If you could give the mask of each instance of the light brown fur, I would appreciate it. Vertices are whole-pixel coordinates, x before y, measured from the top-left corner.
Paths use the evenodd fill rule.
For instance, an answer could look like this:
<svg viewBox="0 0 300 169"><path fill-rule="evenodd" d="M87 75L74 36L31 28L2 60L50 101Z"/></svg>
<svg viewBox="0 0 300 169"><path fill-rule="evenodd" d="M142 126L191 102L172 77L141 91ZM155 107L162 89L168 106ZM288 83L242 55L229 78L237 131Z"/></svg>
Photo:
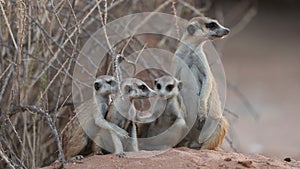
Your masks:
<svg viewBox="0 0 300 169"><path fill-rule="evenodd" d="M206 41L218 39L223 37L229 33L229 30L221 25L215 20L205 17L198 17L190 20L187 26L187 30L183 36L180 44L175 54L177 56L183 59L193 73L199 86L199 94L200 96L198 108L198 117L195 124L189 133L177 146L187 146L192 148L211 149L219 149L226 134L228 125L227 126L227 121L222 114L221 102L217 90L217 86L209 65L205 54L203 51L203 46Z"/></svg>
<svg viewBox="0 0 300 169"><path fill-rule="evenodd" d="M109 103L109 94L117 92L117 83L112 76L100 76L95 82L93 99L91 99L78 106L75 110L76 114L65 127L62 132L62 140L64 153L66 158L69 159L77 155L85 149L91 141L88 137L92 137L99 144L105 142L112 142L111 147L114 147L114 153L120 156L124 155L122 144L120 140L121 137L128 137L128 133L114 124L109 122L104 119L105 115L108 111ZM92 152L97 153L102 149L92 142ZM96 83L101 84L96 87ZM89 135L86 134L88 131Z"/></svg>

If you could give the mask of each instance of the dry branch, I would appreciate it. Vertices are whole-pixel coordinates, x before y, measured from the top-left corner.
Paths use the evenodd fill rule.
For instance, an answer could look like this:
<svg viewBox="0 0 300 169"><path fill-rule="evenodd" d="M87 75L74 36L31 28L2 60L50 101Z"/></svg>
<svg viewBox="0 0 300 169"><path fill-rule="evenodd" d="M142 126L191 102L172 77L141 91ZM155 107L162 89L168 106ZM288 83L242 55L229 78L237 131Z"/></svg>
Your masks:
<svg viewBox="0 0 300 169"><path fill-rule="evenodd" d="M15 169L14 165L12 163L10 159L9 161L9 158L4 154L6 153L2 152L1 148L0 150L0 154L1 158L5 161L9 168Z"/></svg>
<svg viewBox="0 0 300 169"><path fill-rule="evenodd" d="M51 117L47 112L33 105L20 105L16 107L16 109L12 112L14 112L13 114L17 113L19 111L23 111L21 112L28 111L33 112L45 117L46 117L47 120L50 127L55 138L56 143L58 147L59 155L59 160L63 165L66 162L63 151L61 141L60 135L58 133L52 118Z"/></svg>
<svg viewBox="0 0 300 169"><path fill-rule="evenodd" d="M90 87L87 82L83 82L72 77L72 69L76 66L82 66L78 61L78 54L87 40L91 37L99 45L104 42L98 42L96 38L92 36L97 29L113 20L129 14L144 12L163 12L187 19L197 15L203 16L202 12L211 12L211 10L220 10L218 16L224 18L224 22L228 23L228 17L238 21L231 24L235 32L243 28L252 18L256 11L255 7L246 5L251 3L241 2L243 8L235 10L226 13L222 6L218 9L212 7L219 1L205 0L200 2L187 0L163 0L151 1L143 0L139 1L113 0L90 0L86 1L70 0L61 1L53 0L28 1L20 0L3 2L0 0L0 25L4 28L0 30L0 53L1 57L0 64L0 120L3 133L0 133L0 140L4 148L0 150L0 155L6 164L14 167L31 168L46 165L57 159L57 149L59 153L60 161L64 161L62 149L58 133L61 126L54 126L54 122L60 123L59 119L51 119L56 116L58 109L67 103L71 103L72 82L79 86ZM141 55L152 44L133 34L129 39L124 39L121 45L111 46L107 55L110 59L106 63L112 62L112 57L121 52L121 60L135 66L140 58L141 64L147 64ZM176 47L177 41L162 36L158 39L155 47L165 47L173 51ZM246 106L250 111L254 110L245 96L229 84L229 89L234 91L244 101ZM125 57L140 49L140 52L135 60L132 61ZM150 51L154 62L159 65L159 59ZM31 111L35 116L16 112ZM236 114L228 110L224 110L234 117L238 118ZM136 31L150 16L136 26ZM178 35L178 22L174 20ZM130 74L121 69L125 76ZM88 72L88 76L96 76L92 73ZM95 68L101 69L100 66L94 64ZM119 27L126 29L126 24ZM110 37L106 36L108 45ZM54 136L49 139L51 132ZM236 11L242 12L239 16ZM92 59L86 61L93 63ZM88 70L83 67L83 72ZM89 59L89 56L81 55ZM232 139L227 142L233 143ZM40 108L32 105L40 106Z"/></svg>

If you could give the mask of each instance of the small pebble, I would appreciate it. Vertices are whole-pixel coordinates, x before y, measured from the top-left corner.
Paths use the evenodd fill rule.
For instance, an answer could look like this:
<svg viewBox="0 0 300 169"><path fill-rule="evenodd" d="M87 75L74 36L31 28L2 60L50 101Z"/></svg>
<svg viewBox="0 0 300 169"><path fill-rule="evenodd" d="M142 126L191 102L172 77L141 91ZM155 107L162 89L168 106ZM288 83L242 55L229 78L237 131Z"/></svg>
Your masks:
<svg viewBox="0 0 300 169"><path fill-rule="evenodd" d="M238 161L238 164L240 164L245 167L249 168L254 167L252 164L254 162L250 161Z"/></svg>
<svg viewBox="0 0 300 169"><path fill-rule="evenodd" d="M288 157L284 159L284 161L289 162L291 162L291 158L289 157Z"/></svg>
<svg viewBox="0 0 300 169"><path fill-rule="evenodd" d="M223 160L228 162L233 160L232 159L228 157Z"/></svg>

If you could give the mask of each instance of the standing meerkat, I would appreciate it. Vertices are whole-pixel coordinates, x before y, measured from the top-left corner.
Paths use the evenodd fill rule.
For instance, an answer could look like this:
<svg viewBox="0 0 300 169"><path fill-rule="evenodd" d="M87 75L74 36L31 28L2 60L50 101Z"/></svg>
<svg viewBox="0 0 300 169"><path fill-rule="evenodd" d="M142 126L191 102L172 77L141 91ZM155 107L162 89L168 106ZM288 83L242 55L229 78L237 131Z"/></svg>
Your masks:
<svg viewBox="0 0 300 169"><path fill-rule="evenodd" d="M94 83L93 94L93 98L82 104L75 109L76 114L69 122L62 131L62 141L64 153L67 159L71 159L73 157L77 155L87 147L89 140L89 138L86 132L90 133L88 134L95 133L94 137L107 137L111 143L112 141L115 148L115 152L114 153L120 156L124 155L121 142L119 137L128 137L128 133L116 125L105 120L105 116L107 115L110 97L110 94L118 92L118 84L113 76L104 75L97 78ZM94 152L99 151L99 149L94 143L92 148ZM98 134L102 131L101 135ZM77 119L80 118L80 120Z"/></svg>
<svg viewBox="0 0 300 169"><path fill-rule="evenodd" d="M181 96L179 93L183 86L182 82L173 77L168 75L165 75L161 77L154 80L155 88L156 93L157 91L157 96L154 109L152 113L154 122L150 123L147 133L147 137L151 137L156 136L153 141L151 140L149 141L153 143L147 143L149 148L158 149L162 149L171 148L175 146L185 135L188 129L185 119L186 117L186 109ZM169 133L162 133L166 131Z"/></svg>
<svg viewBox="0 0 300 169"><path fill-rule="evenodd" d="M221 102L219 96L216 83L207 59L203 49L203 47L206 41L210 41L222 38L229 33L229 29L224 27L215 20L205 17L197 17L191 19L188 24L179 46L175 53L175 55L183 59L193 73L199 87L199 96L200 94L197 119L195 124L187 136L178 146L187 146L192 148L211 149L218 149L222 142L227 131L227 121L222 114ZM204 125L205 130L201 131ZM209 130L213 130L212 134Z"/></svg>
<svg viewBox="0 0 300 169"><path fill-rule="evenodd" d="M120 89L121 90L118 99L114 100L114 104L117 106L112 106L108 114L107 119L112 122L116 124L130 133L131 138L129 141L129 146L128 151L138 151L137 134L137 130L136 121L137 111L134 106L133 101L135 99L139 99L148 98L153 96L157 93L151 89L146 83L139 79L135 78L126 78L121 82Z"/></svg>

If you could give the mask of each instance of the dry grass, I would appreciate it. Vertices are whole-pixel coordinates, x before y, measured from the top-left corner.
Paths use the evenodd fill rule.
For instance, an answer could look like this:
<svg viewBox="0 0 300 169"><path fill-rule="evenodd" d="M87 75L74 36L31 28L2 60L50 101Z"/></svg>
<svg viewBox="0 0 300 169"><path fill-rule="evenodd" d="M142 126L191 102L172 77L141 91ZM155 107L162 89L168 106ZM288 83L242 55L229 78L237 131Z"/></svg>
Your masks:
<svg viewBox="0 0 300 169"><path fill-rule="evenodd" d="M207 0L201 2L189 0L168 1L158 0L154 1L120 0L88 0L84 1L72 0L32 0L0 1L0 58L0 158L0 168L33 168L50 164L57 159L64 160L61 148L59 133L65 123L61 122L69 117L57 117L59 110L65 105L71 103L72 71L80 50L88 38L98 29L107 23L117 18L133 13L155 11L173 14L188 19L203 13L209 13L211 17L217 14L226 22L234 24L227 26L233 26L237 23L246 22L241 16L248 13L249 7L237 14L230 13L230 17L226 17L226 9L216 10L220 2ZM113 48L108 55L110 61L113 53L122 53L126 56L134 51L143 49L147 46L158 46L172 51L176 50L176 41L171 39L169 43L165 44L165 37L156 38L154 43L150 36L138 37L133 36ZM109 65L105 64L102 68L109 72Z"/></svg>

